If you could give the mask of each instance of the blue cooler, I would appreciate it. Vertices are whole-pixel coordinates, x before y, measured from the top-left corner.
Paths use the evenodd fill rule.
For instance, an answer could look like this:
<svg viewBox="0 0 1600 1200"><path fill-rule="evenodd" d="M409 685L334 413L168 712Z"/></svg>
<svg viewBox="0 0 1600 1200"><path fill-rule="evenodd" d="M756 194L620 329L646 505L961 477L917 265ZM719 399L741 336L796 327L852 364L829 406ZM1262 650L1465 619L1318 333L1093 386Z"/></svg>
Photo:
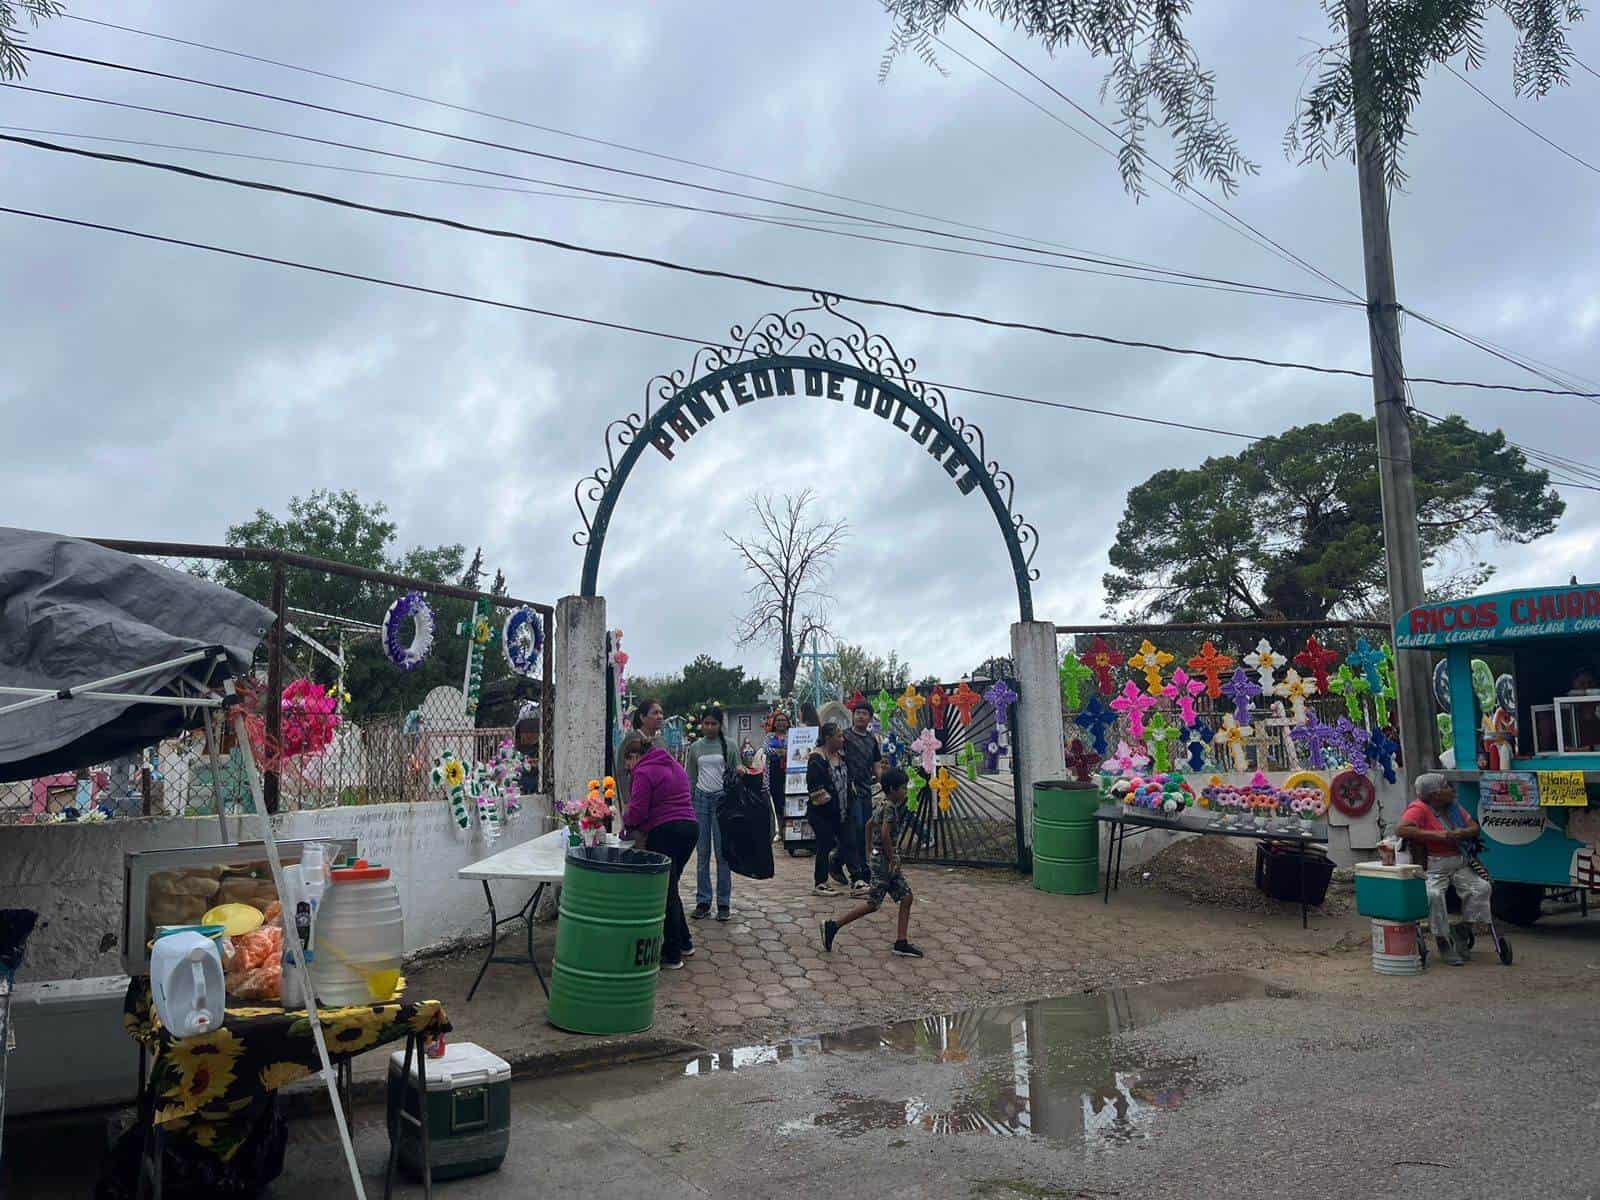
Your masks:
<svg viewBox="0 0 1600 1200"><path fill-rule="evenodd" d="M1392 921L1421 921L1428 917L1428 904L1423 867L1415 865L1390 866L1376 861L1356 864L1354 868L1355 895L1358 913L1364 916Z"/></svg>
<svg viewBox="0 0 1600 1200"><path fill-rule="evenodd" d="M485 1173L500 1168L508 1150L510 1121L510 1068L508 1062L472 1043L448 1042L443 1057L426 1061L427 1095L425 1107L428 1124L431 1177L436 1181ZM417 1063L413 1061L409 1077L403 1080L404 1051L396 1051L391 1054L388 1083L389 1125L399 1142L398 1162L414 1177L421 1174L420 1128L410 1121L396 1120L401 1110L415 1118L418 1114Z"/></svg>

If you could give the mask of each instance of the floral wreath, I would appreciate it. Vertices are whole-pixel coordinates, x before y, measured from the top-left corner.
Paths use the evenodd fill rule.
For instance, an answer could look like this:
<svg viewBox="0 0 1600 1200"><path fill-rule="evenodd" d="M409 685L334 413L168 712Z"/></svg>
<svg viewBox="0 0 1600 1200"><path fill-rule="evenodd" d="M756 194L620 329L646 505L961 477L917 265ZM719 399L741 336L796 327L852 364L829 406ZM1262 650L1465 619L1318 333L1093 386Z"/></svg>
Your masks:
<svg viewBox="0 0 1600 1200"><path fill-rule="evenodd" d="M385 615L383 623L383 641L385 652L391 661L402 670L411 670L423 661L432 650L435 624L434 612L420 592L413 591L405 594L391 604ZM410 643L401 641L402 631L408 619L414 625Z"/></svg>
<svg viewBox="0 0 1600 1200"><path fill-rule="evenodd" d="M525 606L514 609L506 618L502 634L502 651L508 666L518 674L529 677L535 674L544 644L544 635L538 612Z"/></svg>

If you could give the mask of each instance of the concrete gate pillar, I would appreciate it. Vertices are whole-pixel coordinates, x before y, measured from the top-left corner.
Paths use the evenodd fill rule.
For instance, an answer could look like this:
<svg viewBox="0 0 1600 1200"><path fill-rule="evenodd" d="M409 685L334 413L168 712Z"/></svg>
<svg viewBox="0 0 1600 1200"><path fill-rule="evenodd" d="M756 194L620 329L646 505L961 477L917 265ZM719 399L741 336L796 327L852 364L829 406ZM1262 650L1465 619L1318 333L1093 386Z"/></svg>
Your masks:
<svg viewBox="0 0 1600 1200"><path fill-rule="evenodd" d="M1052 622L1028 621L1011 625L1012 656L1017 675L1019 698L1014 716L1019 744L1017 779L1018 797L1023 816L1024 843L1032 853L1032 788L1036 781L1063 778L1066 772L1063 743L1062 711L1055 628Z"/></svg>
<svg viewBox="0 0 1600 1200"><path fill-rule="evenodd" d="M552 736L552 797L557 802L585 795L587 781L603 775L606 733L606 609L604 597L566 596L557 601L552 639L555 704L547 726Z"/></svg>

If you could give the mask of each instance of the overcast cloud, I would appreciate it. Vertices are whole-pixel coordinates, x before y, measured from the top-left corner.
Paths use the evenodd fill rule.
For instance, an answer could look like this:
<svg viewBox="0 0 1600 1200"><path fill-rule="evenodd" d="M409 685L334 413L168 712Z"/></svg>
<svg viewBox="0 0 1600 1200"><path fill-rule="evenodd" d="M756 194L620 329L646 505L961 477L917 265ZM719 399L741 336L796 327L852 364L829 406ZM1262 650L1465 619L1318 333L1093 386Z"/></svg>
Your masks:
<svg viewBox="0 0 1600 1200"><path fill-rule="evenodd" d="M691 347L1 215L0 443L8 448L2 523L100 536L219 542L229 524L319 487L350 487L391 507L405 544L478 543L519 595L553 599L578 590L573 483L602 460L605 423L636 407L651 376L687 364ZM1321 292L1328 288L1161 191L1137 205L1123 192L1112 161L952 56L945 77L908 58L877 83L888 23L872 0L787 4L630 2L594 5L69 4L71 12L273 57L636 146L1163 266ZM835 579L837 634L948 677L1006 649L1016 598L994 517L898 435L856 412L803 403L761 406L716 424L669 463L648 453L622 498L607 541L600 585L640 673L673 668L701 650L772 677L772 655L732 644L744 583L722 529L745 530L750 493L813 487L854 530ZM80 142L498 226L846 291L1109 334L1366 369L1363 317L1349 309L1117 280L886 246L693 214ZM796 301L787 295L2 145L4 203L709 339ZM1598 377L1597 178L1521 131L1447 74L1434 75L1407 158L1412 184L1394 203L1396 262L1402 302L1572 371ZM858 309L930 378L1260 434L1372 406L1368 382L1181 359ZM1016 476L1018 509L1039 528L1037 614L1064 623L1094 619L1103 607L1100 579L1126 490L1157 468L1235 451L1238 441L952 394L952 407L985 427L990 454ZM1358 291L1362 261L1353 170L1289 165L1278 151L1312 40L1329 36L1317 4L1212 1L1191 27L1202 58L1216 69L1224 113L1263 168L1229 207ZM37 45L235 84L536 149L833 208L830 202L79 22L55 21L37 34ZM31 85L198 113L545 179L746 210L757 206L173 83L37 57ZM449 173L256 134L1 90L2 123L432 175ZM1418 403L1585 461L1600 460L1600 413L1588 401L1418 387ZM1594 575L1595 494L1569 489L1562 529L1532 547L1483 547L1505 586ZM1594 125L1600 79L1578 72L1571 87L1536 105L1511 98L1509 45L1499 29L1480 86L1574 153L1600 160ZM1404 349L1411 374L1539 383L1412 321ZM990 32L1080 103L1095 104L1101 69L1076 53L1053 63L1020 37ZM1084 121L957 29L950 40L1080 127ZM1600 67L1600 20L1579 27L1577 53Z"/></svg>

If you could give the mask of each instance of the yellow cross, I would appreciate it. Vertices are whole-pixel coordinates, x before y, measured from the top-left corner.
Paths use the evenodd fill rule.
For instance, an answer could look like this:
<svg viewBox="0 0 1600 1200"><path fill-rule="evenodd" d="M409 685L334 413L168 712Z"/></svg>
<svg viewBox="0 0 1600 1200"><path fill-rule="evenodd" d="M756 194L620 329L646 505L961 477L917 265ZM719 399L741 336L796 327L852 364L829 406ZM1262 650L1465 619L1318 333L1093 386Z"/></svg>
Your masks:
<svg viewBox="0 0 1600 1200"><path fill-rule="evenodd" d="M941 766L934 778L930 780L928 786L938 795L938 808L940 812L947 812L951 806L949 796L958 788L958 781L945 767Z"/></svg>
<svg viewBox="0 0 1600 1200"><path fill-rule="evenodd" d="M903 694L896 700L896 704L904 711L908 724L914 728L919 724L919 713L927 702L922 698L913 685L908 684Z"/></svg>

